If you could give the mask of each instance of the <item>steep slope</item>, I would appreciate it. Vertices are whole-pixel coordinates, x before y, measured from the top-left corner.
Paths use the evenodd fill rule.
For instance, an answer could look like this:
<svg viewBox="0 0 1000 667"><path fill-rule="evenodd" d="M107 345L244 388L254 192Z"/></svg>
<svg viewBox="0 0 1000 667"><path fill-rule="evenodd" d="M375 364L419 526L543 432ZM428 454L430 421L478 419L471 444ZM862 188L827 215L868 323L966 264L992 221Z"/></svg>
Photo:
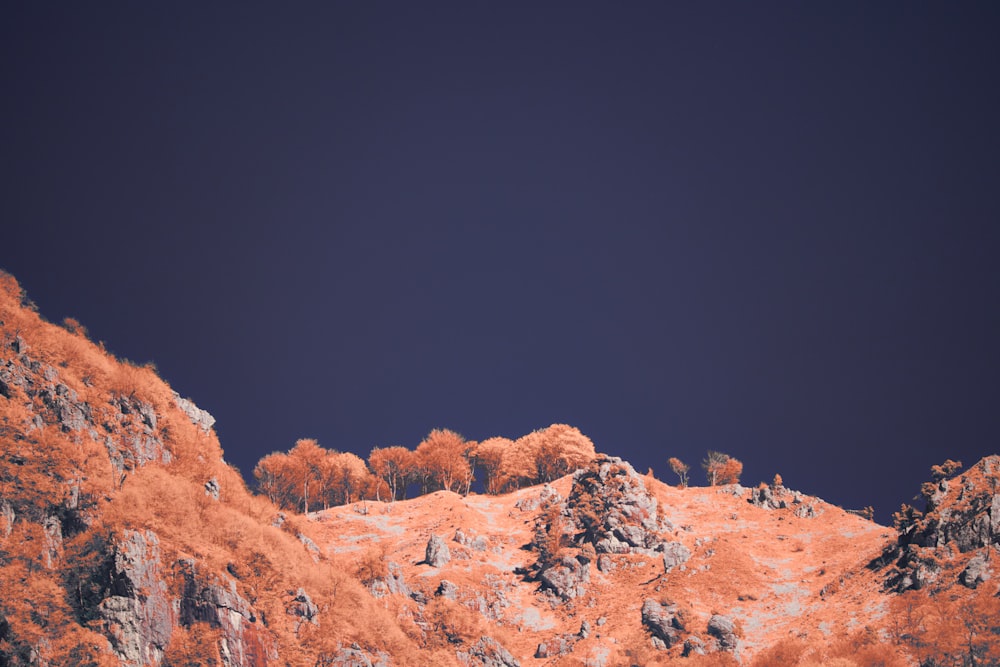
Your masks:
<svg viewBox="0 0 1000 667"><path fill-rule="evenodd" d="M173 392L150 368L119 361L89 340L73 320L60 327L43 321L26 301L13 277L0 273L0 588L0 665L192 665L339 664L337 660L392 654L392 664L453 664L454 657L431 657L401 631L395 619L352 578L341 576L335 562L316 562L293 517L282 521L273 505L249 494L238 472L224 463L210 415Z"/></svg>

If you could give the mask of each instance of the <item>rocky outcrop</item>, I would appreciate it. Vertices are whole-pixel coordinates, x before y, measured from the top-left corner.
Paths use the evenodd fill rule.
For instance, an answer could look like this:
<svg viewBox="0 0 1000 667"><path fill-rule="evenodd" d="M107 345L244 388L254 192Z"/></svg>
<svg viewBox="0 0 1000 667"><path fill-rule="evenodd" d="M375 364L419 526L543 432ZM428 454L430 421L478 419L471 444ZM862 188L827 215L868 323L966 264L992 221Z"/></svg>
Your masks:
<svg viewBox="0 0 1000 667"><path fill-rule="evenodd" d="M113 397L110 403L112 410L104 426L108 433L105 438L105 444L114 467L120 472L133 470L153 461L168 463L173 459L157 432L158 420L153 406L133 395Z"/></svg>
<svg viewBox="0 0 1000 667"><path fill-rule="evenodd" d="M729 652L735 652L738 648L738 644L739 640L734 621L729 617L724 615L714 614L710 619L708 623L707 630L708 634L716 640L720 649Z"/></svg>
<svg viewBox="0 0 1000 667"><path fill-rule="evenodd" d="M581 596L586 592L586 587L590 580L589 562L576 558L567 556L558 560L553 564L546 567L538 574L538 578L541 582L543 590L551 591L564 601Z"/></svg>
<svg viewBox="0 0 1000 667"><path fill-rule="evenodd" d="M1000 457L994 455L983 459L964 473L952 479L942 479L924 484L923 495L927 502L926 512L922 513L906 506L897 516L898 541L868 566L873 569L888 568L885 578L885 589L898 592L935 586L945 586L956 581L973 589L989 577L987 552L1000 546ZM970 559L956 558L956 552L960 554L976 552Z"/></svg>
<svg viewBox="0 0 1000 667"><path fill-rule="evenodd" d="M990 579L990 575L989 562L986 554L980 553L971 558L962 572L959 577L959 582L964 586L974 589L980 584Z"/></svg>
<svg viewBox="0 0 1000 667"><path fill-rule="evenodd" d="M782 509L787 508L787 503L785 499L781 497L785 494L784 487L776 487L761 484L762 485L752 490L747 502L753 505L767 510Z"/></svg>
<svg viewBox="0 0 1000 667"><path fill-rule="evenodd" d="M577 544L592 543L598 553L620 553L637 552L651 554L665 542L659 533L670 528L669 522L659 519L657 499L646 490L643 480L628 462L616 457L605 457L595 460L589 467L574 472L572 489L566 501L566 511L580 532L576 537Z"/></svg>
<svg viewBox="0 0 1000 667"><path fill-rule="evenodd" d="M483 636L466 651L457 651L457 657L461 663L470 667L520 667L520 663L501 645L494 638Z"/></svg>
<svg viewBox="0 0 1000 667"><path fill-rule="evenodd" d="M113 546L108 576L109 580L106 595L97 607L97 614L105 626L113 650L123 665L130 667L139 667L150 664L159 664L172 635L173 614L162 572L159 542L155 534L148 531L127 531L122 539Z"/></svg>
<svg viewBox="0 0 1000 667"><path fill-rule="evenodd" d="M12 531L14 524L16 515L12 506L6 499L0 499L0 537L5 538L9 537Z"/></svg>
<svg viewBox="0 0 1000 667"><path fill-rule="evenodd" d="M441 538L436 535L431 535L428 541L425 551L425 563L434 567L442 567L450 561L450 552L448 546Z"/></svg>
<svg viewBox="0 0 1000 667"><path fill-rule="evenodd" d="M379 598L389 595L396 595L411 596L412 592L406 582L402 569L397 562L389 562L386 568L386 572L385 576L377 579L369 586L369 590L375 597Z"/></svg>
<svg viewBox="0 0 1000 667"><path fill-rule="evenodd" d="M319 610L308 594L304 589L300 588L294 592L288 591L292 598L286 605L286 613L291 616L297 619L295 630L297 633L305 622L314 625L318 625L318 620Z"/></svg>
<svg viewBox="0 0 1000 667"><path fill-rule="evenodd" d="M670 572L675 568L681 567L690 559L691 553L686 546L679 542L671 542L662 544L664 570L666 574Z"/></svg>
<svg viewBox="0 0 1000 667"><path fill-rule="evenodd" d="M238 593L235 580L227 576L202 572L195 560L181 559L175 565L175 575L181 579L180 599L176 602L178 623L186 627L201 622L219 630L219 646L223 664L227 667L261 667L277 657L274 647L258 625L258 620L249 603Z"/></svg>
<svg viewBox="0 0 1000 667"><path fill-rule="evenodd" d="M694 655L706 655L706 646L704 641L700 637L692 636L685 639L682 653L682 657L688 657Z"/></svg>
<svg viewBox="0 0 1000 667"><path fill-rule="evenodd" d="M175 392L173 394L174 401L178 408L197 426L205 433L209 433L216 420L210 413L198 407L194 402L189 399L183 398Z"/></svg>
<svg viewBox="0 0 1000 667"><path fill-rule="evenodd" d="M16 343L21 337L17 337L8 346L17 355L0 364L0 396L11 399L19 389L34 405L37 420L32 426L37 427L43 424L57 425L63 432L78 432L93 427L93 408L88 402L82 401L74 390L62 382L58 372L54 367L36 360L27 354L28 345Z"/></svg>
<svg viewBox="0 0 1000 667"><path fill-rule="evenodd" d="M679 643L682 633L685 629L684 623L679 613L677 605L668 603L662 603L652 599L646 599L643 604L641 612L642 616L642 623L652 634L656 645L662 648L670 648Z"/></svg>

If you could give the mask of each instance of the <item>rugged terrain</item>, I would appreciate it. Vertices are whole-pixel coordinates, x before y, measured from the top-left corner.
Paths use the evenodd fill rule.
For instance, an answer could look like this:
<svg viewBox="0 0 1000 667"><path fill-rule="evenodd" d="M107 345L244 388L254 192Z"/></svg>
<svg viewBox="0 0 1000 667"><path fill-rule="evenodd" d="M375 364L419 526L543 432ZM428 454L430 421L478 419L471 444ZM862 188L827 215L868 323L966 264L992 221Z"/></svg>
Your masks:
<svg viewBox="0 0 1000 667"><path fill-rule="evenodd" d="M1000 624L995 560L1000 543L1000 457L988 457L959 474L957 466L938 471L924 489L925 511L903 507L891 528L780 484L678 488L637 472L625 461L605 455L550 483L496 495L442 491L395 503L365 499L305 515L284 511L247 489L239 472L225 463L210 415L168 387L151 368L117 360L73 322L48 324L34 311L12 276L0 277L0 665L469 665L497 667L519 665L783 664L884 665L999 664Z"/></svg>

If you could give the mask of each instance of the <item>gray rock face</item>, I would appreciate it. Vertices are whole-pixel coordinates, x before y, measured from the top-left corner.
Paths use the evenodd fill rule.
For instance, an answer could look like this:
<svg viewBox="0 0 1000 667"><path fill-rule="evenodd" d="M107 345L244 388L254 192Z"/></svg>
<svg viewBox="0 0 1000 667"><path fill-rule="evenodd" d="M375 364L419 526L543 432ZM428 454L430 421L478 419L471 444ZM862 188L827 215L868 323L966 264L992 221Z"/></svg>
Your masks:
<svg viewBox="0 0 1000 667"><path fill-rule="evenodd" d="M543 589L550 590L563 600L569 600L582 595L586 592L586 585L590 582L589 569L589 564L581 563L577 558L563 557L554 564L542 570L539 576Z"/></svg>
<svg viewBox="0 0 1000 667"><path fill-rule="evenodd" d="M113 411L110 420L103 425L109 434L105 437L105 444L112 462L118 472L133 470L153 461L168 463L172 460L171 454L164 446L156 431L158 421L153 407L135 396L117 396L110 401Z"/></svg>
<svg viewBox="0 0 1000 667"><path fill-rule="evenodd" d="M12 506L7 500L0 500L0 535L4 538L9 537L12 531L16 516Z"/></svg>
<svg viewBox="0 0 1000 667"><path fill-rule="evenodd" d="M709 621L707 629L709 634L717 640L721 650L730 652L734 652L738 647L738 638L736 634L734 621L729 617L722 615L713 615Z"/></svg>
<svg viewBox="0 0 1000 667"><path fill-rule="evenodd" d="M215 500L219 500L221 491L220 486L217 479L213 477L205 483L205 493Z"/></svg>
<svg viewBox="0 0 1000 667"><path fill-rule="evenodd" d="M684 657L688 657L692 655L705 655L706 651L705 642L700 638L696 636L691 636L685 640L682 655Z"/></svg>
<svg viewBox="0 0 1000 667"><path fill-rule="evenodd" d="M173 616L166 586L162 576L159 545L156 535L150 531L127 531L123 539L114 546L108 594L98 605L97 612L106 625L111 646L121 663L128 667L139 667L149 664L159 665L172 634Z"/></svg>
<svg viewBox="0 0 1000 667"><path fill-rule="evenodd" d="M770 510L787 508L787 502L781 497L782 493L777 489L770 486L763 486L752 490L748 502L753 505Z"/></svg>
<svg viewBox="0 0 1000 667"><path fill-rule="evenodd" d="M959 577L960 584L969 588L974 589L980 584L990 579L989 563L985 554L979 553L970 560Z"/></svg>
<svg viewBox="0 0 1000 667"><path fill-rule="evenodd" d="M469 648L468 652L457 651L457 656L460 661L469 667L520 667L520 663L501 645L491 637L484 636Z"/></svg>
<svg viewBox="0 0 1000 667"><path fill-rule="evenodd" d="M199 408L189 399L183 398L175 392L173 394L175 404L189 419L205 433L209 433L216 420L211 414L204 410Z"/></svg>
<svg viewBox="0 0 1000 667"><path fill-rule="evenodd" d="M600 554L597 559L597 567L600 572L607 573L614 571L615 567L614 562L608 554Z"/></svg>
<svg viewBox="0 0 1000 667"><path fill-rule="evenodd" d="M668 522L659 520L657 499L646 490L641 476L637 474L630 464L617 457L598 458L587 468L574 473L572 490L566 501L567 512L581 532L578 543L591 542L598 553L616 553L639 552L651 554L664 543L659 533L670 527Z"/></svg>
<svg viewBox="0 0 1000 667"><path fill-rule="evenodd" d="M256 617L249 603L238 593L235 580L227 576L201 572L196 562L188 558L175 562L175 573L182 581L181 598L176 602L178 623L186 627L198 622L204 622L220 631L220 653L224 667L262 667L276 657L276 651L271 641L258 626Z"/></svg>
<svg viewBox="0 0 1000 667"><path fill-rule="evenodd" d="M313 602L310 597L304 589L299 588L286 606L286 613L297 618L296 633L303 623L309 623L313 625L319 625L318 621L319 609Z"/></svg>
<svg viewBox="0 0 1000 667"><path fill-rule="evenodd" d="M683 566L689 559L691 555L690 551L686 546L679 542L671 542L663 544L663 560L665 573L668 573L677 567Z"/></svg>
<svg viewBox="0 0 1000 667"><path fill-rule="evenodd" d="M407 584L402 570L398 564L390 561L387 565L387 572L385 577L377 579L368 587L373 596L379 598L389 595L394 595L411 596L413 593Z"/></svg>
<svg viewBox="0 0 1000 667"><path fill-rule="evenodd" d="M43 524L44 538L43 561L45 567L51 569L57 565L62 553L62 544L63 540L62 531L62 526L58 518L54 516L49 516L44 519Z"/></svg>
<svg viewBox="0 0 1000 667"><path fill-rule="evenodd" d="M652 599L646 599L642 607L642 624L669 649L680 641L681 632L685 629L682 621L678 616L678 609L676 605L665 605Z"/></svg>
<svg viewBox="0 0 1000 667"><path fill-rule="evenodd" d="M425 552L425 562L434 567L441 567L450 561L450 552L446 543L436 535L431 535L427 544Z"/></svg>
<svg viewBox="0 0 1000 667"><path fill-rule="evenodd" d="M10 399L18 387L24 392L25 396L33 401L38 412L37 417L42 424L58 425L63 432L76 432L93 427L93 411L90 404L80 400L75 391L59 381L59 374L55 368L35 360L26 354L28 345L16 346L17 337L10 345L13 351L20 355L0 365L0 395Z"/></svg>
<svg viewBox="0 0 1000 667"><path fill-rule="evenodd" d="M793 514L797 517L802 518L814 518L816 515L815 507L811 504L800 504L793 510Z"/></svg>

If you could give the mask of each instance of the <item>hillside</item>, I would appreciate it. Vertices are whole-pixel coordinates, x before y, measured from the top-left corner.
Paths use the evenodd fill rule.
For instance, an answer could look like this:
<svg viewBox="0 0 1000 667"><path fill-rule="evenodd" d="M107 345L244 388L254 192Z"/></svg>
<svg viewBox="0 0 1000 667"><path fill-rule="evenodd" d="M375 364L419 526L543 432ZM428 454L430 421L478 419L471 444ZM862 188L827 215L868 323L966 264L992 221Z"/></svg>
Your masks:
<svg viewBox="0 0 1000 667"><path fill-rule="evenodd" d="M239 472L225 463L210 415L163 383L152 368L117 360L72 320L60 326L43 321L10 275L0 274L0 646L0 665L289 665L317 666L464 665L694 665L888 665L999 664L1000 614L993 557L1000 544L1000 459L990 456L959 475L950 467L924 488L926 512L904 507L892 529L780 484L678 488L634 471L627 462L601 453L576 471L547 483L496 494L438 492L386 503L383 489L362 490L346 504L298 515L247 489Z"/></svg>

